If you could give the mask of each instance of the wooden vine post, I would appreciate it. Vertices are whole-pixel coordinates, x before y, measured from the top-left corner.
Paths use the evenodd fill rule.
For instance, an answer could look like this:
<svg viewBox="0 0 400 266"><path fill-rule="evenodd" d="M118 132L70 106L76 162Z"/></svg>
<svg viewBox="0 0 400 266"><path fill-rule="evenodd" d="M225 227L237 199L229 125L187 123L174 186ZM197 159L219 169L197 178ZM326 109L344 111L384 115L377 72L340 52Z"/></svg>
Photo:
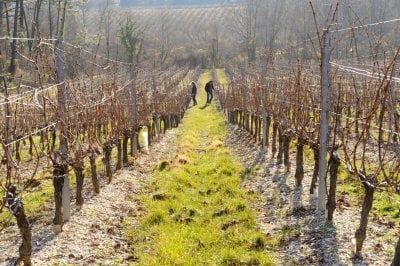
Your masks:
<svg viewBox="0 0 400 266"><path fill-rule="evenodd" d="M329 85L330 87L329 81L330 67L331 41L332 33L327 30L324 30L323 35L323 42L321 63L321 106L320 129L320 136L319 169L318 198L318 209L325 212L326 210L326 193L327 195L326 186L327 164L327 149L329 141Z"/></svg>
<svg viewBox="0 0 400 266"><path fill-rule="evenodd" d="M138 118L137 97L137 93L135 84L135 65L131 63L130 68L130 76L131 84L130 82L131 98L131 102L132 106L131 113L131 118L133 123L131 139L131 154L132 156L138 153Z"/></svg>
<svg viewBox="0 0 400 266"><path fill-rule="evenodd" d="M58 36L56 43L56 61L58 85L58 108L60 121L58 124L60 145L59 148L60 162L55 161L53 183L55 191L56 213L54 220L55 228L56 231L61 231L62 229L63 222L68 221L70 217L70 193L68 167L68 148L67 135L68 137L67 110L68 95L65 80L65 64L63 38Z"/></svg>
<svg viewBox="0 0 400 266"><path fill-rule="evenodd" d="M157 81L155 76L153 74L152 81L152 95L154 107L153 109L154 111L152 119L153 119L153 125L155 129L155 136L159 141L160 127L158 121L159 117L158 110L158 96L159 94Z"/></svg>
<svg viewBox="0 0 400 266"><path fill-rule="evenodd" d="M267 122L267 101L268 103L266 96L267 98L267 63L266 58L264 55L262 58L262 110L262 122L263 126L262 131L263 129L262 136L262 147L264 151L268 145L268 133L269 125Z"/></svg>

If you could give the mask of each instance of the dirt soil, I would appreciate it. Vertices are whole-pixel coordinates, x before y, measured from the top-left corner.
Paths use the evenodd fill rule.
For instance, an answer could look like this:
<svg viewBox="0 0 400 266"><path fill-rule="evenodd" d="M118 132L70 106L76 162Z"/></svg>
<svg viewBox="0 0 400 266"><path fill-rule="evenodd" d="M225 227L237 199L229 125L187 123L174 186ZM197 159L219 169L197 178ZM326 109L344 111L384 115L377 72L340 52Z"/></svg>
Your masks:
<svg viewBox="0 0 400 266"><path fill-rule="evenodd" d="M91 191L90 178L86 178L84 198L85 202L81 210L77 210L72 197L71 207L73 208L71 218L63 227L63 232L55 235L51 220L55 211L52 206L40 216L31 221L33 237L33 250L32 259L33 265L116 265L129 265L134 264L135 258L131 256L130 248L123 232L123 221L127 215L134 216L142 211L138 197L146 183L152 181L152 171L164 157L175 151L170 143L176 134L176 130L171 130L151 147L149 155L143 153L135 161L133 165L115 173L112 183L106 185L106 178L102 178L101 194L95 195ZM13 265L18 255L18 248L21 241L19 235L18 228L14 225L1 232L0 245L0 265Z"/></svg>
<svg viewBox="0 0 400 266"><path fill-rule="evenodd" d="M398 232L398 224L395 228L381 220L371 218L364 250L364 260L352 260L352 241L360 215L360 209L341 207L335 214L333 226L325 224L325 219L316 209L316 199L308 194L312 170L311 166L305 166L305 177L302 188L296 188L294 184L295 163L292 163L290 174L286 173L283 166L277 166L275 159L271 159L271 154L261 150L259 145L254 143L247 133L231 125L226 143L247 168L257 168L242 186L249 191L261 193L261 201L254 206L257 211L259 227L267 234L274 236L283 235L281 245L276 252L283 265L390 265ZM141 154L134 165L116 173L112 184L107 184L103 180L100 195L92 195L90 184L86 184L85 202L81 210L74 209L70 221L65 224L62 233L55 235L51 221L54 211L52 206L46 209L41 217L37 217L32 221L33 239L33 252L32 259L34 265L111 265L115 263L122 265L134 265L135 258L131 256L129 244L124 237L122 225L126 215L134 216L142 210L137 196L144 190L144 185L152 180L152 170L176 150L172 142L177 130L171 130L150 148L150 155ZM20 239L17 227L11 226L1 232L0 245L0 265L13 265L17 256ZM291 161L295 162L295 154L291 153ZM394 244L387 246L388 240Z"/></svg>
<svg viewBox="0 0 400 266"><path fill-rule="evenodd" d="M262 151L260 146L254 142L248 133L234 126L230 126L229 135L227 143L246 167L250 169L254 167L259 170L245 182L244 187L250 191L261 193L262 201L255 206L258 212L258 222L260 227L265 233L273 236L284 235L278 254L279 258L283 265L390 265L393 257L396 242L400 233L400 224L386 221L380 217L371 217L368 226L367 237L364 243L362 260L353 258L353 246L352 241L359 222L361 210L355 207L350 207L340 204L348 201L345 195L337 195L338 205L334 217L334 224L330 225L326 223L325 215L317 211L317 198L309 194L309 190L313 169L311 165L305 165L305 177L303 181L303 187L296 188L294 175L295 171L295 152L290 153L291 168L288 174L283 165L277 165L270 151Z"/></svg>

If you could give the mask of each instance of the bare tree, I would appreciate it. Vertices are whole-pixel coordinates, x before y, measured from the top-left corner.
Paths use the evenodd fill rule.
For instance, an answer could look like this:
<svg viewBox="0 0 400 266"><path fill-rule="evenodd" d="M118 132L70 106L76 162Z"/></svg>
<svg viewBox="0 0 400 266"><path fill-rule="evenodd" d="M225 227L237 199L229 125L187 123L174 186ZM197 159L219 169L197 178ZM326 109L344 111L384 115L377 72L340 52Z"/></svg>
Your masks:
<svg viewBox="0 0 400 266"><path fill-rule="evenodd" d="M256 57L257 40L258 34L257 28L259 17L259 11L261 4L261 0L244 0L241 8L235 9L235 13L233 17L232 23L232 30L237 34L238 34L246 51L247 55L247 60L249 64L255 61Z"/></svg>

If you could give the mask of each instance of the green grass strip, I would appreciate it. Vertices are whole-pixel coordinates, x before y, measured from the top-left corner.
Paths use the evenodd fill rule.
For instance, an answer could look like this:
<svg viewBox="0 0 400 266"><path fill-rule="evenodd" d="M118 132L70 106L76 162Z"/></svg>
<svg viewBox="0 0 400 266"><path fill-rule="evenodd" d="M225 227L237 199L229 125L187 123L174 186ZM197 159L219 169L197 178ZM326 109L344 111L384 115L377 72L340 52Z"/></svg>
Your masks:
<svg viewBox="0 0 400 266"><path fill-rule="evenodd" d="M208 107L201 104L205 102L205 94L199 85L200 96L198 105L190 110L181 127L176 141L179 146L179 153L172 157L170 161L162 162L160 167L155 171L156 179L148 188L150 192L141 196L141 200L146 211L142 217L138 227L131 226L127 222L126 231L132 243L134 256L138 257L140 265L273 265L273 257L268 250L269 246L276 245L276 241L267 237L256 228L256 212L249 206L257 199L257 195L247 193L240 187L244 174L244 169L238 161L234 160L230 152L224 145L227 130L225 118L217 110L214 103ZM208 71L201 78L202 87L210 78Z"/></svg>

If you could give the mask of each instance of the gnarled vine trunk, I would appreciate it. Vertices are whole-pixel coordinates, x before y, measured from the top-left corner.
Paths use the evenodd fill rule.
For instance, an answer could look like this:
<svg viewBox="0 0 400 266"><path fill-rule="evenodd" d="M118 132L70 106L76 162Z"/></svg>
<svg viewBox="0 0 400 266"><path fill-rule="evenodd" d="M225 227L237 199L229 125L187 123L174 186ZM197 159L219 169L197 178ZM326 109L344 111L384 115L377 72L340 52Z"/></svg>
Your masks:
<svg viewBox="0 0 400 266"><path fill-rule="evenodd" d="M20 141L18 141L20 140L16 141L15 146L15 157L18 162L22 161L21 160L20 151ZM17 139L21 138L21 136L17 136Z"/></svg>
<svg viewBox="0 0 400 266"><path fill-rule="evenodd" d="M290 160L289 156L290 150L290 139L291 139L289 135L285 134L284 136L283 134L283 157L284 165L286 169L286 172L289 172L290 170Z"/></svg>
<svg viewBox="0 0 400 266"><path fill-rule="evenodd" d="M96 163L97 153L94 151L93 151L89 153L89 159L91 171L91 177L93 186L93 190L96 194L100 193L100 188L99 181L97 175L97 168Z"/></svg>
<svg viewBox="0 0 400 266"><path fill-rule="evenodd" d="M278 165L282 164L283 160L283 156L284 140L283 141L284 135L283 137L282 130L280 129L278 129L278 136L279 134L278 142L278 146L277 163Z"/></svg>
<svg viewBox="0 0 400 266"><path fill-rule="evenodd" d="M122 150L122 161L124 165L127 165L129 163L128 156L128 143L130 134L129 132L125 132L123 135Z"/></svg>
<svg viewBox="0 0 400 266"><path fill-rule="evenodd" d="M118 138L116 143L117 145L117 159L116 170L118 170L122 169L122 143L121 138Z"/></svg>
<svg viewBox="0 0 400 266"><path fill-rule="evenodd" d="M152 126L150 125L147 126L148 132L147 130L148 140L148 146L149 148L152 144Z"/></svg>
<svg viewBox="0 0 400 266"><path fill-rule="evenodd" d="M355 257L361 258L362 256L362 250L363 244L366 238L366 234L368 222L368 217L373 204L373 200L375 189L374 187L369 184L365 182L363 182L365 193L364 199L362 207L360 223L359 227L356 231L355 236L356 242L356 246Z"/></svg>
<svg viewBox="0 0 400 266"><path fill-rule="evenodd" d="M330 168L329 167L330 179L330 184L328 198L326 208L327 206L328 216L327 218L329 222L333 220L333 214L336 208L336 195L337 179L338 169L340 165L340 161L338 155L334 152L331 157L329 162Z"/></svg>
<svg viewBox="0 0 400 266"><path fill-rule="evenodd" d="M16 218L18 227L20 231L22 238L22 242L19 248L19 258L15 264L18 265L20 261L26 266L32 265L31 261L32 247L32 237L31 226L26 216L23 205L22 201L17 197L16 190L17 187L15 185L11 185L5 194L4 200L5 205L10 211L14 216Z"/></svg>
<svg viewBox="0 0 400 266"><path fill-rule="evenodd" d="M260 126L259 120L260 120L258 116L255 116L255 125L254 134L255 142L258 142L260 139L260 129L259 124Z"/></svg>
<svg viewBox="0 0 400 266"><path fill-rule="evenodd" d="M67 173L68 165L64 165L55 163L53 171L53 184L54 188L55 208L55 216L53 220L53 222L56 227L56 231L62 231L63 224L64 220L63 218L62 201L63 193L64 179Z"/></svg>
<svg viewBox="0 0 400 266"><path fill-rule="evenodd" d="M314 162L314 166L312 179L310 187L310 194L314 194L314 190L316 189L316 185L319 173L319 148L317 147L311 147L313 151Z"/></svg>
<svg viewBox="0 0 400 266"><path fill-rule="evenodd" d="M30 157L31 160L33 157L33 147L34 143L32 135L30 135L28 139L29 139L29 152L28 150Z"/></svg>
<svg viewBox="0 0 400 266"><path fill-rule="evenodd" d="M254 115L252 114L248 114L248 128L249 128L248 130L252 136L254 133Z"/></svg>
<svg viewBox="0 0 400 266"><path fill-rule="evenodd" d="M277 138L278 125L275 121L273 124L272 141L272 157L274 157L277 151L277 144L276 146Z"/></svg>
<svg viewBox="0 0 400 266"><path fill-rule="evenodd" d="M103 160L105 167L106 172L106 176L108 179L108 183L111 183L112 179L111 159L112 151L112 141L109 141L103 145L103 150L104 156Z"/></svg>
<svg viewBox="0 0 400 266"><path fill-rule="evenodd" d="M304 176L304 149L305 141L303 138L299 137L298 138L296 149L296 169L295 174L296 186L301 186Z"/></svg>
<svg viewBox="0 0 400 266"><path fill-rule="evenodd" d="M267 116L266 119L266 126L265 124L266 130L266 134L265 139L266 137L265 143L266 147L269 147L269 133L271 121L271 117L269 116Z"/></svg>
<svg viewBox="0 0 400 266"><path fill-rule="evenodd" d="M130 137L131 141L131 146L130 155L133 156L137 154L139 150L138 139L138 132L137 130L133 130L133 132Z"/></svg>
<svg viewBox="0 0 400 266"><path fill-rule="evenodd" d="M55 150L57 137L55 128L51 128L51 144L50 151L53 152Z"/></svg>
<svg viewBox="0 0 400 266"><path fill-rule="evenodd" d="M72 167L74 171L76 178L76 205L80 207L83 205L84 201L82 193L84 180L84 173L83 175L84 168L84 164L83 160L78 160L72 164Z"/></svg>

